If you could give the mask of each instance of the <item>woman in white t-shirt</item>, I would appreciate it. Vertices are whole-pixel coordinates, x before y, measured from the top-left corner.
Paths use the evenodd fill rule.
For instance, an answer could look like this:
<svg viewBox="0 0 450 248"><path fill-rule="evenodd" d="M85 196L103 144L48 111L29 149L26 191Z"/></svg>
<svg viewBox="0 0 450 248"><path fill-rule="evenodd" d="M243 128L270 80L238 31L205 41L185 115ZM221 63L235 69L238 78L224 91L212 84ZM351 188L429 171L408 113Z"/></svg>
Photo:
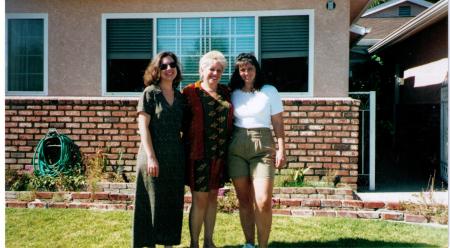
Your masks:
<svg viewBox="0 0 450 248"><path fill-rule="evenodd" d="M235 69L229 85L232 91L231 99L234 109L234 127L233 136L229 146L228 157L228 173L234 184L239 202L239 211L242 229L247 243L242 247L247 248L255 247L255 224L257 230L259 247L263 248L268 247L268 243L272 221L272 195L275 168L282 168L285 162L284 135L284 128L282 114L283 108L281 99L276 88L270 85L265 84L259 64L255 57L248 53L242 53L236 58ZM276 149L272 135L271 125L275 134L278 149Z"/></svg>

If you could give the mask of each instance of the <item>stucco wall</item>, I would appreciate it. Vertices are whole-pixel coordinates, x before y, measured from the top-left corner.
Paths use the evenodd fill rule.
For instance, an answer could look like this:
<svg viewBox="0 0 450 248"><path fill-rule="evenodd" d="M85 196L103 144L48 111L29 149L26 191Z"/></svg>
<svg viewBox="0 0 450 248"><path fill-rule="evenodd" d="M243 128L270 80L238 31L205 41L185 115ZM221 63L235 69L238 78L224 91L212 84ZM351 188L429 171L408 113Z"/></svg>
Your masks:
<svg viewBox="0 0 450 248"><path fill-rule="evenodd" d="M47 13L49 34L48 49L48 63L49 67L48 76L49 96L101 96L101 14L106 13L137 13L160 12L201 12L273 10L314 9L315 22L314 67L314 96L327 96L338 97L347 96L348 88L349 42L349 0L336 0L336 9L330 11L325 8L325 1L309 0L298 0L244 1L237 0L221 1L193 0L189 1L177 0L168 1L120 0L115 1L107 0L50 0L46 1L30 0L6 0L6 13Z"/></svg>
<svg viewBox="0 0 450 248"><path fill-rule="evenodd" d="M403 91L399 102L407 104L416 103L440 104L440 91L441 85L444 81L448 70L448 48L447 19L444 19L411 37L381 52L381 54L389 65L394 67L396 64L399 66L400 74L404 79L404 85L399 88Z"/></svg>

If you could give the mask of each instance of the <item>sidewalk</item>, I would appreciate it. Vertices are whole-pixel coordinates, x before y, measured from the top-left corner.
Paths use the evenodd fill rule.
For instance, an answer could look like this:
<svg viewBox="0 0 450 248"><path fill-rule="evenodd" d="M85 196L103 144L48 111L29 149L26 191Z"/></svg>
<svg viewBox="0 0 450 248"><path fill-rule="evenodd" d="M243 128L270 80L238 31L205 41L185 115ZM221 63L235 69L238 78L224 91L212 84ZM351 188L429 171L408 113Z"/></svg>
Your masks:
<svg viewBox="0 0 450 248"><path fill-rule="evenodd" d="M423 203L427 202L427 203L431 202L448 205L448 191L441 191L435 192L430 196L430 192L371 192L355 193L359 198L364 201L378 201L391 202L408 201L416 203Z"/></svg>

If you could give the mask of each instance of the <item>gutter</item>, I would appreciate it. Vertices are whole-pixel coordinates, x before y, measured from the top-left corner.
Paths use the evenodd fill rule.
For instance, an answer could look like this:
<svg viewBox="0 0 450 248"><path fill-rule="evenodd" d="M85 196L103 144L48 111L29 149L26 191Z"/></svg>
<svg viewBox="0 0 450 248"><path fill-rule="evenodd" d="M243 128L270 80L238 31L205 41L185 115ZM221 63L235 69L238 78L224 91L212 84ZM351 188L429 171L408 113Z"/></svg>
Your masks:
<svg viewBox="0 0 450 248"><path fill-rule="evenodd" d="M401 41L407 38L431 24L435 21L443 17L448 15L448 0L441 0L435 4L430 8L426 10L397 29L368 49L368 53L373 53L385 47L392 45Z"/></svg>

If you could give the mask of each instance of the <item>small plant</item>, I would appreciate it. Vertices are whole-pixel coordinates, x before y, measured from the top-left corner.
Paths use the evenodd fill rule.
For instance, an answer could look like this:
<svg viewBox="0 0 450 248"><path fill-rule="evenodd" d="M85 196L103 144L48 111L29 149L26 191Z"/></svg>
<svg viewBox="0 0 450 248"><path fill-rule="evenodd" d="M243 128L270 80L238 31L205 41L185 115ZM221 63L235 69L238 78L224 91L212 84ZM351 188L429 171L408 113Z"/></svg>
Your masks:
<svg viewBox="0 0 450 248"><path fill-rule="evenodd" d="M281 183L281 186L284 187L300 187L304 186L305 183L304 178L306 174L310 169L311 168L307 167L305 168L300 168L291 170L291 173L287 175Z"/></svg>
<svg viewBox="0 0 450 248"><path fill-rule="evenodd" d="M448 224L448 206L444 205L445 204L438 203L434 197L435 177L435 171L434 174L430 176L426 192L421 192L415 197L418 197L418 203L414 203L409 201L401 203L401 207L405 209L407 212L418 215L421 215L427 218L428 221L432 220L437 222L441 224Z"/></svg>
<svg viewBox="0 0 450 248"><path fill-rule="evenodd" d="M14 191L23 191L31 189L29 185L32 178L32 176L31 175L27 173L19 174L16 171L11 173L12 176L7 180L9 180L8 184L12 185L9 188Z"/></svg>
<svg viewBox="0 0 450 248"><path fill-rule="evenodd" d="M66 200L63 193L57 192L58 193L54 193L52 199L53 202L64 202Z"/></svg>
<svg viewBox="0 0 450 248"><path fill-rule="evenodd" d="M17 196L17 199L20 201L25 201L29 202L35 200L36 196L34 192L30 192L26 191L27 192L19 192Z"/></svg>
<svg viewBox="0 0 450 248"><path fill-rule="evenodd" d="M334 187L339 183L340 179L341 178L337 175L337 171L336 170L332 170L328 169L325 174L322 178L322 181L328 186L334 186Z"/></svg>
<svg viewBox="0 0 450 248"><path fill-rule="evenodd" d="M101 181L102 175L106 166L107 166L109 162L105 155L104 154L102 149L99 149L94 156L87 159L85 160L87 161L86 166L86 174L88 185L88 187L92 193L96 192L98 187L97 184Z"/></svg>
<svg viewBox="0 0 450 248"><path fill-rule="evenodd" d="M238 201L236 194L234 190L229 190L229 191L225 193L223 197L219 197L218 200L218 210L225 213L232 213L239 208Z"/></svg>

